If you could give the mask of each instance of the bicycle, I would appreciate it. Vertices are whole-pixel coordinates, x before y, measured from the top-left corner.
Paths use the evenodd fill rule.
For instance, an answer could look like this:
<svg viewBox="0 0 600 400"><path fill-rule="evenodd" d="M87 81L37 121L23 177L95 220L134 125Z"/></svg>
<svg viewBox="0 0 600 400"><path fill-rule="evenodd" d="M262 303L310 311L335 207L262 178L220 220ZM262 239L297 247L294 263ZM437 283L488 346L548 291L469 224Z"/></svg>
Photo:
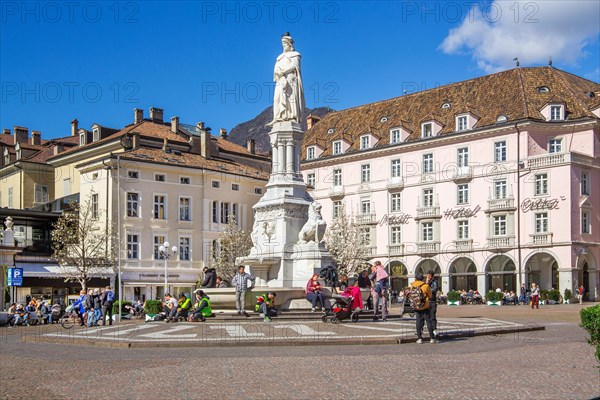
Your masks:
<svg viewBox="0 0 600 400"><path fill-rule="evenodd" d="M65 311L65 313L59 320L60 325L65 329L71 329L75 324L79 322L79 316L74 307L73 306L69 306Z"/></svg>

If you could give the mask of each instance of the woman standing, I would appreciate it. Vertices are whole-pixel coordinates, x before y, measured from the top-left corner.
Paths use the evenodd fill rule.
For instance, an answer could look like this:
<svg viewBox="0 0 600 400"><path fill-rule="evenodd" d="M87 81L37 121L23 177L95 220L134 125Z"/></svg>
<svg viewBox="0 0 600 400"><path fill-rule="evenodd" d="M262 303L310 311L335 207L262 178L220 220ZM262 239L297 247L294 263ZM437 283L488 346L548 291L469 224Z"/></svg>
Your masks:
<svg viewBox="0 0 600 400"><path fill-rule="evenodd" d="M534 307L539 310L539 287L536 283L532 283L531 288L531 292L532 300L531 304L532 310Z"/></svg>
<svg viewBox="0 0 600 400"><path fill-rule="evenodd" d="M319 276L314 273L307 283L306 288L306 299L311 303L312 307L311 311L314 312L316 311L316 307L318 302L320 303L320 308L324 308L324 300L322 292L322 287L318 280Z"/></svg>

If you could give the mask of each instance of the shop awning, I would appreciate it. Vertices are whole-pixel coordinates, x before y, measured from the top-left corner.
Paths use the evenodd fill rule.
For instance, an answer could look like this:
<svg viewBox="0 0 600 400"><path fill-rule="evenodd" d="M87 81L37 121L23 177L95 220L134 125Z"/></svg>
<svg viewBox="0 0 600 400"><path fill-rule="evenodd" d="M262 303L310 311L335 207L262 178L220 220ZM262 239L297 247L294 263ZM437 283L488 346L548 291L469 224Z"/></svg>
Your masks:
<svg viewBox="0 0 600 400"><path fill-rule="evenodd" d="M18 262L14 264L16 268L23 268L23 276L26 277L51 278L64 278L65 276L64 271L58 264L50 262L46 263L30 263ZM109 277L114 274L111 268L102 268L99 272L92 275L94 277Z"/></svg>

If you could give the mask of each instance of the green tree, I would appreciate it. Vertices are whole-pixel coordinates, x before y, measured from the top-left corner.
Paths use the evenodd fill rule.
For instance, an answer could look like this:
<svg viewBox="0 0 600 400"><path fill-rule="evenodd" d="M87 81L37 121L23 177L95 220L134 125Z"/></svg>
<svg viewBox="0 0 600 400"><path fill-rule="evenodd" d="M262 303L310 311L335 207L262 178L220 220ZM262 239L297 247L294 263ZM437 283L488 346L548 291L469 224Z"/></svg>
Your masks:
<svg viewBox="0 0 600 400"><path fill-rule="evenodd" d="M342 204L339 216L332 221L325 234L325 241L327 248L337 265L339 274L351 275L356 273L365 265L369 258L370 251L365 239L360 230L360 226L356 224L354 214L346 215L345 208Z"/></svg>
<svg viewBox="0 0 600 400"><path fill-rule="evenodd" d="M228 225L219 237L217 249L213 249L213 255L212 262L219 275L224 279L230 281L233 277L237 270L236 259L247 255L250 251L253 245L250 234L239 227L233 218L230 218Z"/></svg>
<svg viewBox="0 0 600 400"><path fill-rule="evenodd" d="M85 291L88 282L92 277L106 274L107 268L113 271L116 247L111 245L114 240L112 236L112 229L100 225L102 211L92 204L89 198L81 204L73 203L69 209L65 210L53 226L52 237L53 258L58 262L66 281L77 281Z"/></svg>

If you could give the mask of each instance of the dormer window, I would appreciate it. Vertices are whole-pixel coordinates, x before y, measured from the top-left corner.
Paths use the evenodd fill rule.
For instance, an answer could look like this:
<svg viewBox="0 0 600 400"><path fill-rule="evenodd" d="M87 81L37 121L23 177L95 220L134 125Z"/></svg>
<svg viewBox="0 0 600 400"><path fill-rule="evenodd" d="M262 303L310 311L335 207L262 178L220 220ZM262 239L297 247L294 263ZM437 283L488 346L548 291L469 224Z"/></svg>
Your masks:
<svg viewBox="0 0 600 400"><path fill-rule="evenodd" d="M388 118L386 117L382 117L380 120L381 123L384 123L388 121Z"/></svg>
<svg viewBox="0 0 600 400"><path fill-rule="evenodd" d="M315 158L315 147L313 146L311 146L307 148L307 159L310 160Z"/></svg>
<svg viewBox="0 0 600 400"><path fill-rule="evenodd" d="M80 146L84 146L86 144L86 140L85 133L80 133L79 136L79 144Z"/></svg>
<svg viewBox="0 0 600 400"><path fill-rule="evenodd" d="M342 144L341 140L339 140L333 142L333 146L332 151L333 155L337 155L342 154Z"/></svg>
<svg viewBox="0 0 600 400"><path fill-rule="evenodd" d="M547 93L549 92L549 88L546 86L542 86L537 88L538 93Z"/></svg>
<svg viewBox="0 0 600 400"><path fill-rule="evenodd" d="M551 106L550 107L550 120L553 121L559 121L564 120L564 116L563 107L562 105L553 105Z"/></svg>
<svg viewBox="0 0 600 400"><path fill-rule="evenodd" d="M401 141L401 133L400 129L392 129L390 132L390 142L393 144L402 142Z"/></svg>
<svg viewBox="0 0 600 400"><path fill-rule="evenodd" d="M496 123L499 124L506 123L508 121L508 117L505 115L499 115L496 120Z"/></svg>
<svg viewBox="0 0 600 400"><path fill-rule="evenodd" d="M458 116L456 119L456 131L463 131L468 130L468 119L466 115L461 115L463 116Z"/></svg>
<svg viewBox="0 0 600 400"><path fill-rule="evenodd" d="M10 162L10 155L7 147L4 152L4 164L9 164Z"/></svg>
<svg viewBox="0 0 600 400"><path fill-rule="evenodd" d="M93 129L93 141L95 142L99 140L100 138L100 132L99 128L95 127Z"/></svg>
<svg viewBox="0 0 600 400"><path fill-rule="evenodd" d="M335 131L335 129L333 128L329 128L327 132L329 134L333 134Z"/></svg>
<svg viewBox="0 0 600 400"><path fill-rule="evenodd" d="M451 107L451 103L447 102L444 102L441 107L443 109L449 109Z"/></svg>
<svg viewBox="0 0 600 400"><path fill-rule="evenodd" d="M433 124L431 123L426 123L422 124L422 138L426 138L434 136L433 135Z"/></svg>
<svg viewBox="0 0 600 400"><path fill-rule="evenodd" d="M22 152L20 147L17 143L16 150L16 158L17 160L21 160L22 156Z"/></svg>
<svg viewBox="0 0 600 400"><path fill-rule="evenodd" d="M360 137L360 149L362 150L370 148L370 136L368 135L364 135Z"/></svg>

